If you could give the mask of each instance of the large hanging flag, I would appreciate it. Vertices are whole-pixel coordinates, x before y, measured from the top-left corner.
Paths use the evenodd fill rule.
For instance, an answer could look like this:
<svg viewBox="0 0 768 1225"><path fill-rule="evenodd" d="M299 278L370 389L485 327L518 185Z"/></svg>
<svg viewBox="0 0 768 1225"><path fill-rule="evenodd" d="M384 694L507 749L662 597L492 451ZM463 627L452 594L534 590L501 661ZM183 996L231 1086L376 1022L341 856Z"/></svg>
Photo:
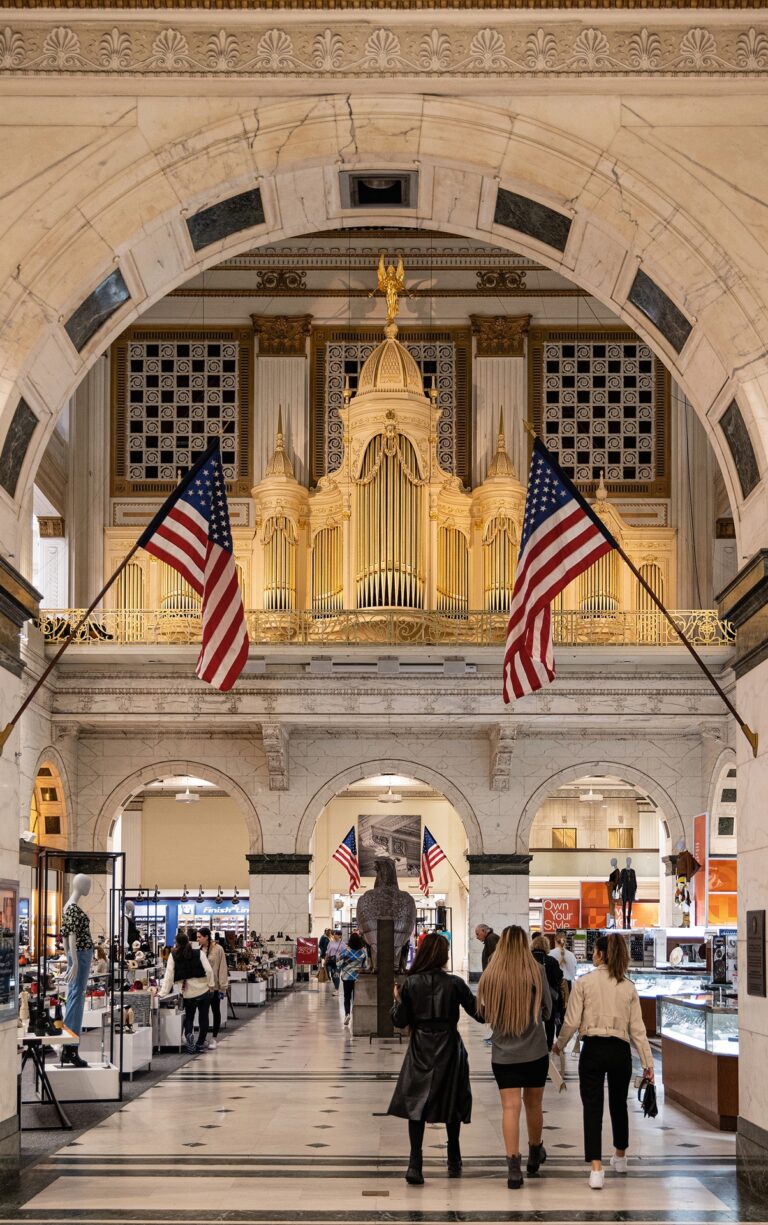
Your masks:
<svg viewBox="0 0 768 1225"><path fill-rule="evenodd" d="M424 897L429 897L429 888L434 879L434 868L442 861L446 859L446 855L426 826L424 826L419 885Z"/></svg>
<svg viewBox="0 0 768 1225"><path fill-rule="evenodd" d="M221 691L230 690L242 670L248 655L248 635L235 562L226 492L218 442L213 442L179 484L136 543L177 571L201 597L202 645L196 669L198 677Z"/></svg>
<svg viewBox="0 0 768 1225"><path fill-rule="evenodd" d="M361 883L357 850L355 829L354 825L333 854L332 858L338 861L347 871L349 878L349 888L350 894L354 893L359 887Z"/></svg>
<svg viewBox="0 0 768 1225"><path fill-rule="evenodd" d="M551 682L555 675L551 611L551 601L577 577L618 544L598 516L559 467L551 454L537 437L533 447L520 549L507 634L503 676L503 694L505 702L524 696Z"/></svg>

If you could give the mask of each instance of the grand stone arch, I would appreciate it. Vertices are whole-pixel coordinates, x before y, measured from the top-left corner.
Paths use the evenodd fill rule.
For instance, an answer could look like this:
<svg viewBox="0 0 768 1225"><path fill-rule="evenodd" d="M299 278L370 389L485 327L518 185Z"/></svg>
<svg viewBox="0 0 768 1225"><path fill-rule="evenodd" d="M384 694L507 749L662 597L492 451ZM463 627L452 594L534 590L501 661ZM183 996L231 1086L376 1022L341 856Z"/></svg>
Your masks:
<svg viewBox="0 0 768 1225"><path fill-rule="evenodd" d="M686 836L686 830L682 815L668 791L654 778L633 766L619 762L603 761L588 761L567 767L555 772L533 792L525 804L518 822L515 844L520 848L528 848L531 828L541 804L559 787L573 782L586 775L597 774L615 775L641 788L655 801L667 820L673 845L680 838Z"/></svg>
<svg viewBox="0 0 768 1225"><path fill-rule="evenodd" d="M762 300L766 256L759 229L760 201L728 212L717 167L683 168L673 146L629 138L636 125L618 99L604 106L601 124L585 124L579 105L558 107L558 122L532 99L440 98L405 93L398 95L351 94L269 100L187 98L167 116L163 97L115 115L110 132L87 130L75 156L64 144L66 98L56 107L61 126L49 130L49 171L6 198L7 225L0 246L0 337L0 446L23 399L38 419L27 451L17 448L18 478L15 503L0 489L0 540L6 553L17 555L21 508L61 407L88 369L123 329L169 291L222 258L265 243L362 221L340 204L339 168L418 168L420 179L418 208L365 214L365 224L429 227L494 243L536 258L588 290L639 332L667 364L701 417L719 462L735 514L741 559L759 548L768 513L758 476L768 467L768 315ZM194 250L187 224L189 216L259 186L265 221ZM130 295L77 351L64 325L117 267ZM559 215L566 238L556 240L542 221L535 226L496 212L499 187ZM639 269L664 296L644 312L628 296ZM686 340L674 343L661 314L675 306L690 327ZM738 439L728 444L720 420L735 402ZM54 165L57 191L49 190Z"/></svg>
<svg viewBox="0 0 768 1225"><path fill-rule="evenodd" d="M305 855L309 853L311 837L317 821L324 807L342 790L348 785L378 774L397 774L411 776L441 792L456 810L464 826L471 854L482 854L483 848L481 828L473 808L462 792L443 774L420 763L403 759L393 759L387 758L362 762L339 772L324 782L315 792L306 805L296 836L296 853Z"/></svg>
<svg viewBox="0 0 768 1225"><path fill-rule="evenodd" d="M185 775L203 778L218 785L236 801L241 811L248 831L250 852L259 854L262 849L262 828L257 812L249 796L233 778L207 763L188 760L169 760L154 762L142 767L127 776L115 786L102 803L93 831L92 850L106 850L110 828L116 812L136 790L162 776Z"/></svg>

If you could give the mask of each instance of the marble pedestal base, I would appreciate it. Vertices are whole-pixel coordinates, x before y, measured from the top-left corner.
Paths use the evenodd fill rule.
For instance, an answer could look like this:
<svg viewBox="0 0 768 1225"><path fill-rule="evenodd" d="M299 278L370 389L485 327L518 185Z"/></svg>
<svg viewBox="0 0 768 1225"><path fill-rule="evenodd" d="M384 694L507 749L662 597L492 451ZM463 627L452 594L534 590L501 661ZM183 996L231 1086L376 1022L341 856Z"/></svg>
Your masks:
<svg viewBox="0 0 768 1225"><path fill-rule="evenodd" d="M368 1036L377 1034L377 974L363 974L357 979L353 1006L351 1028L354 1036ZM397 975L396 980L399 986L404 979L404 975Z"/></svg>

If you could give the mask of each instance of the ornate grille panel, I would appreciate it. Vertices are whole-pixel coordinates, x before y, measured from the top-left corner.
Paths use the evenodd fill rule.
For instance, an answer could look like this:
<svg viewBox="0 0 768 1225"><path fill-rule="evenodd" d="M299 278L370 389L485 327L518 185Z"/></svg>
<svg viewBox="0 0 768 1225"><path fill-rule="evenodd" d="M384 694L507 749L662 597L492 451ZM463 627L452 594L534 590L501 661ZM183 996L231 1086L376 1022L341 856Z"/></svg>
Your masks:
<svg viewBox="0 0 768 1225"><path fill-rule="evenodd" d="M220 439L224 471L230 493L250 493L250 406L252 334L249 329L177 329L147 327L130 329L113 345L113 495L171 492L179 476L197 460L213 436Z"/></svg>
<svg viewBox="0 0 768 1225"><path fill-rule="evenodd" d="M586 492L594 492L603 470L611 494L669 496L668 424L669 410L669 374L647 345L633 332L623 329L541 329L531 329L529 340L529 406L535 426L568 475Z"/></svg>
<svg viewBox="0 0 768 1225"><path fill-rule="evenodd" d="M413 355L422 373L426 391L433 385L437 387L439 405L443 411L438 423L438 456L442 468L459 476L469 485L471 462L471 333L464 329L423 329L401 328L397 336ZM312 392L311 419L312 481L340 467L343 455L342 423L339 415L346 378L354 395L362 365L381 340L381 329L340 329L318 328L312 332Z"/></svg>

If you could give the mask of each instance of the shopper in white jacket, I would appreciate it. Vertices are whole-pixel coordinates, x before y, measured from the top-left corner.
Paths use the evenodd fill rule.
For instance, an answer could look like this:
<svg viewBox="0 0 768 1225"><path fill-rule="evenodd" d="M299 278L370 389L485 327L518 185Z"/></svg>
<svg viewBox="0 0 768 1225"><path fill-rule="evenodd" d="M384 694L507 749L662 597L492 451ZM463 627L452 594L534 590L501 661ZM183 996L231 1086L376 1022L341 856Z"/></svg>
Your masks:
<svg viewBox="0 0 768 1225"><path fill-rule="evenodd" d="M214 975L210 964L204 952L192 946L186 933L178 932L167 964L165 976L159 993L160 997L169 995L175 990L180 990L184 1006L184 1027L187 1049L190 1054L199 1053L205 1049L209 1023L210 992L214 989ZM197 1043L194 1034L194 1024L196 1013L199 1019L199 1027Z"/></svg>
<svg viewBox="0 0 768 1225"><path fill-rule="evenodd" d="M580 1091L583 1105L585 1160L591 1162L589 1185L592 1189L602 1189L604 1181L601 1146L605 1080L607 1075L610 1112L615 1150L611 1165L615 1173L626 1174L629 1131L627 1099L632 1073L631 1042L636 1046L646 1079L654 1081L653 1057L648 1042L636 988L626 976L629 955L625 939L618 935L604 935L597 938L593 955L594 972L578 978L570 995L565 1021L553 1050L556 1054L565 1047L573 1034L578 1031L583 1041L579 1065Z"/></svg>

